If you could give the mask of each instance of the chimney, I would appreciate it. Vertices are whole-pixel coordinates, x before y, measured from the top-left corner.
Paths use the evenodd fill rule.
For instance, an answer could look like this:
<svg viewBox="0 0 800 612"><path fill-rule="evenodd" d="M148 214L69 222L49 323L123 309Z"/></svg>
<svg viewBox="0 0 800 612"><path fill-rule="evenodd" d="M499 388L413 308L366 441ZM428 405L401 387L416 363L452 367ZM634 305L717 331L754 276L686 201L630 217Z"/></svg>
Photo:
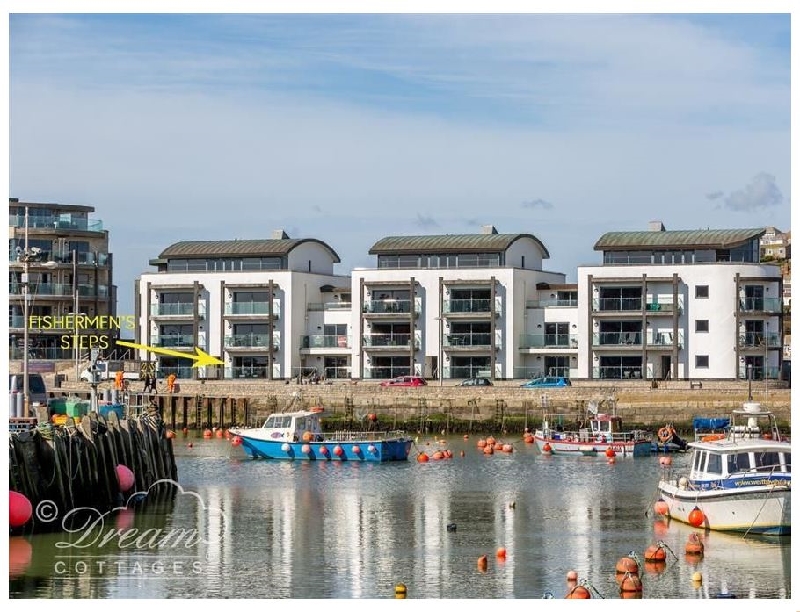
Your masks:
<svg viewBox="0 0 800 612"><path fill-rule="evenodd" d="M498 232L496 228L492 225L483 225L481 233L484 234L498 234Z"/></svg>
<svg viewBox="0 0 800 612"><path fill-rule="evenodd" d="M662 232L666 230L663 224L660 220L653 220L655 221L650 221L648 225L649 231Z"/></svg>
<svg viewBox="0 0 800 612"><path fill-rule="evenodd" d="M277 229L272 231L272 239L279 240L289 239L289 237L283 229Z"/></svg>

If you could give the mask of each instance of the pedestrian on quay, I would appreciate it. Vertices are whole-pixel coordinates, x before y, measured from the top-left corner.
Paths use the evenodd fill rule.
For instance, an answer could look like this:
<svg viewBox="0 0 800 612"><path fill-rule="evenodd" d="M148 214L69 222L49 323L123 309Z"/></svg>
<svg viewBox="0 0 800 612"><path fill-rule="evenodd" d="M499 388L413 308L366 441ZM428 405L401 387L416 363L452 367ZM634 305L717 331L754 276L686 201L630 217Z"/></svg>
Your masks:
<svg viewBox="0 0 800 612"><path fill-rule="evenodd" d="M168 393L174 393L175 389L175 382L177 378L177 376L173 373L171 373L167 378Z"/></svg>

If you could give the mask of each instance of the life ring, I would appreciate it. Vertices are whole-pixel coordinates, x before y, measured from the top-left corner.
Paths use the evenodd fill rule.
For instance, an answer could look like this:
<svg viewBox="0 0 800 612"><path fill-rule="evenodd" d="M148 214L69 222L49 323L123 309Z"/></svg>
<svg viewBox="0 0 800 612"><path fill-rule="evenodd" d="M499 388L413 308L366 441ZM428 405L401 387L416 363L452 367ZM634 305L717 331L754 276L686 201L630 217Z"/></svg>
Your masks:
<svg viewBox="0 0 800 612"><path fill-rule="evenodd" d="M315 413L319 413L323 412L324 408L320 406L315 406L310 409L310 412Z"/></svg>
<svg viewBox="0 0 800 612"><path fill-rule="evenodd" d="M723 439L725 438L725 434L711 434L704 436L701 438L701 442L710 442Z"/></svg>
<svg viewBox="0 0 800 612"><path fill-rule="evenodd" d="M672 433L668 427L663 427L658 430L658 438L661 443L667 443L672 437Z"/></svg>

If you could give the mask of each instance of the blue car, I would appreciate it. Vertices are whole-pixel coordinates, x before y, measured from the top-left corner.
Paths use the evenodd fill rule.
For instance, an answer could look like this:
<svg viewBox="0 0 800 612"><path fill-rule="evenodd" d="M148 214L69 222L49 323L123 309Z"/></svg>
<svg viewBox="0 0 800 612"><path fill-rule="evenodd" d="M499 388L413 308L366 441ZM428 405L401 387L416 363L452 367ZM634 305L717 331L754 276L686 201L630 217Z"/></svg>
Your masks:
<svg viewBox="0 0 800 612"><path fill-rule="evenodd" d="M521 385L521 387L526 388L562 387L571 386L571 382L568 378L562 377L545 377L541 378L535 378Z"/></svg>

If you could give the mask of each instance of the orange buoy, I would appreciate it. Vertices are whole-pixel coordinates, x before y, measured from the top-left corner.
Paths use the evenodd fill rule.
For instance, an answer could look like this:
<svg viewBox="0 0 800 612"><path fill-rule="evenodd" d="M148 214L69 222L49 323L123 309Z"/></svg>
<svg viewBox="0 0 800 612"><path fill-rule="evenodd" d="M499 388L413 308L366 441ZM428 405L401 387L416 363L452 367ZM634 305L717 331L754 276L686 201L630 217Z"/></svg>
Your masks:
<svg viewBox="0 0 800 612"><path fill-rule="evenodd" d="M654 510L658 515L665 516L669 513L669 507L667 503L662 499L660 499L655 502L654 506Z"/></svg>
<svg viewBox="0 0 800 612"><path fill-rule="evenodd" d="M203 436L205 438L211 438L213 434L211 430L210 429L206 429L205 431L204 429Z"/></svg>
<svg viewBox="0 0 800 612"><path fill-rule="evenodd" d="M545 443L542 448L542 452L545 454L549 454L552 452L552 448L550 444L546 442Z"/></svg>
<svg viewBox="0 0 800 612"><path fill-rule="evenodd" d="M488 560L486 555L481 555L477 560L477 566L479 571L484 572L485 572L488 564Z"/></svg>
<svg viewBox="0 0 800 612"><path fill-rule="evenodd" d="M663 521L654 521L653 526L653 530L655 535L659 537L664 537L668 532L668 523Z"/></svg>
<svg viewBox="0 0 800 612"><path fill-rule="evenodd" d="M661 545L657 544L658 545L652 545L647 548L644 553L644 560L647 562L655 562L659 563L666 562L666 551Z"/></svg>
<svg viewBox="0 0 800 612"><path fill-rule="evenodd" d="M658 574L662 573L666 570L667 564L663 562L645 561L643 565L646 572L652 574Z"/></svg>
<svg viewBox="0 0 800 612"><path fill-rule="evenodd" d="M482 438L478 440L477 445L478 448L483 448L486 446L487 442Z"/></svg>
<svg viewBox="0 0 800 612"><path fill-rule="evenodd" d="M566 594L565 599L590 599L591 595L589 591L586 587L580 585L576 585L570 589L570 591Z"/></svg>
<svg viewBox="0 0 800 612"><path fill-rule="evenodd" d="M486 440L486 444L490 445L494 445L496 443L496 439L492 436L488 436Z"/></svg>
<svg viewBox="0 0 800 612"><path fill-rule="evenodd" d="M617 455L613 448L609 446L606 450L605 454L607 458L613 458Z"/></svg>
<svg viewBox="0 0 800 612"><path fill-rule="evenodd" d="M421 463L428 462L429 458L427 454L423 452L420 452L417 456L417 461Z"/></svg>
<svg viewBox="0 0 800 612"><path fill-rule="evenodd" d="M217 439L218 438L221 439L224 435L224 431L221 429L217 429L215 434Z"/></svg>
<svg viewBox="0 0 800 612"><path fill-rule="evenodd" d="M643 591L623 591L619 594L621 599L643 599Z"/></svg>
<svg viewBox="0 0 800 612"><path fill-rule="evenodd" d="M670 466L672 463L672 458L668 456L661 456L659 459L659 464L662 466Z"/></svg>
<svg viewBox="0 0 800 612"><path fill-rule="evenodd" d="M578 573L574 570L569 570L566 575L566 579L569 581L577 581L578 577Z"/></svg>
<svg viewBox="0 0 800 612"><path fill-rule="evenodd" d="M629 556L627 556L619 559L616 565L616 573L620 574L624 574L628 573L633 574L638 574L639 570L638 565L635 559Z"/></svg>
<svg viewBox="0 0 800 612"><path fill-rule="evenodd" d="M484 447L483 452L485 455L489 455L493 454L494 450L493 444L492 446L488 444Z"/></svg>
<svg viewBox="0 0 800 612"><path fill-rule="evenodd" d="M176 436L175 432L171 430L167 430L166 435L167 438L170 439L174 439Z"/></svg>
<svg viewBox="0 0 800 612"><path fill-rule="evenodd" d="M305 442L309 442L313 439L313 434L309 431L305 431L302 436L302 441Z"/></svg>
<svg viewBox="0 0 800 612"><path fill-rule="evenodd" d="M498 559L500 559L505 560L506 556L506 549L503 547L499 547L496 552L496 555Z"/></svg>
<svg viewBox="0 0 800 612"><path fill-rule="evenodd" d="M327 446L323 445L322 444L319 448L319 450L320 454L327 457L329 453Z"/></svg>
<svg viewBox="0 0 800 612"><path fill-rule="evenodd" d="M696 506L695 506L693 510L689 513L688 518L688 523L694 527L700 527L704 523L706 518L703 512Z"/></svg>
<svg viewBox="0 0 800 612"><path fill-rule="evenodd" d="M685 553L695 555L704 555L704 545L696 533L691 533L689 537L685 546Z"/></svg>
<svg viewBox="0 0 800 612"><path fill-rule="evenodd" d="M442 451L436 451L432 454L432 459L437 460L443 459L444 455Z"/></svg>
<svg viewBox="0 0 800 612"><path fill-rule="evenodd" d="M513 446L510 444L504 444L501 451L509 453L513 452Z"/></svg>
<svg viewBox="0 0 800 612"><path fill-rule="evenodd" d="M641 580L637 574L631 574L629 573L624 576L620 584L620 592L642 592L642 584Z"/></svg>
<svg viewBox="0 0 800 612"><path fill-rule="evenodd" d="M344 454L344 451L342 447L338 444L334 447L333 452L335 456L340 457Z"/></svg>

